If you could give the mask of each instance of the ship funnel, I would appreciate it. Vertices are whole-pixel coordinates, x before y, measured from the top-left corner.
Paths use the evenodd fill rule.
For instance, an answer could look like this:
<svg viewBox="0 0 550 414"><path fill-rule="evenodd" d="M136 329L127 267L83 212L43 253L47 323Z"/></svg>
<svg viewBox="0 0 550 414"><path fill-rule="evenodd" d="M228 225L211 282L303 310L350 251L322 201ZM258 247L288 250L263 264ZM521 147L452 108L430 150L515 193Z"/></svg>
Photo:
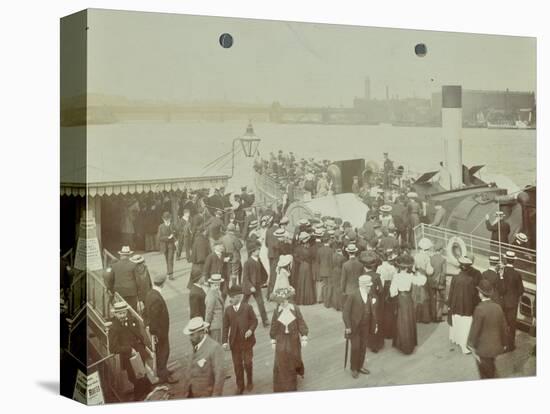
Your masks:
<svg viewBox="0 0 550 414"><path fill-rule="evenodd" d="M462 87L459 85L447 85L442 87L442 126L444 141L444 168L448 174L450 190L463 187L462 138Z"/></svg>

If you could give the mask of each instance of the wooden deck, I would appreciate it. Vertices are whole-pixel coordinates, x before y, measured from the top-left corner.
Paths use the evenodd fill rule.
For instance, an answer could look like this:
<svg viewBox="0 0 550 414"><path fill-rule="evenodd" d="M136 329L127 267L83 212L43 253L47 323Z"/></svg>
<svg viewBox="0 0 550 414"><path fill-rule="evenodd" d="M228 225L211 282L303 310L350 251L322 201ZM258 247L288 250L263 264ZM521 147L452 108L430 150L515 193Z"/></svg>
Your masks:
<svg viewBox="0 0 550 414"><path fill-rule="evenodd" d="M479 379L473 356L462 354L457 347L450 345L448 339L448 327L446 323L417 325L419 345L412 355L403 355L391 346L391 340L386 340L384 348L376 354L368 352L367 356L370 375L361 375L357 380L351 377L349 369L343 370L344 351L343 324L340 312L320 305L300 307L310 331L308 346L302 350L306 374L303 380L299 380L299 390L305 391L342 389L390 385L416 384L471 380ZM188 337L183 334L183 330L189 319L188 292L186 287L191 266L183 259L175 264L175 280L167 282L163 294L167 301L171 318L170 337L171 354L170 361L182 361L186 353L192 351ZM535 376L535 357L529 357L529 352L535 344L535 339L519 331L516 351L500 356L497 360L497 369L501 377ZM272 393L272 374L274 353L271 347L267 329L260 326L256 330L257 343L254 349L254 387L253 394ZM225 382L224 395L234 395L236 388L230 352L226 352L227 373L232 377ZM165 271L164 257L157 253L145 254L147 266L160 272ZM181 398L183 394L182 383L171 385L172 398ZM268 317L272 313L274 305L266 302ZM176 371L175 376L180 378L183 363L180 372Z"/></svg>

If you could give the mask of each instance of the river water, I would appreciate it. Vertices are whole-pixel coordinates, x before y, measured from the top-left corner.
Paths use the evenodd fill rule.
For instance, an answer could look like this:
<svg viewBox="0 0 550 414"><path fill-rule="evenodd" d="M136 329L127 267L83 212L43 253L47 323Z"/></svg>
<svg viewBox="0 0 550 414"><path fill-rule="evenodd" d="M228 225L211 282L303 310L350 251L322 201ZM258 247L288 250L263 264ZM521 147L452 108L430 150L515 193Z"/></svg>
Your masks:
<svg viewBox="0 0 550 414"><path fill-rule="evenodd" d="M196 121L166 122L141 121L88 126L88 141L96 151L89 150L88 158L91 165L107 157L110 147L128 146L148 162L136 177L123 177L129 179L154 178L166 178L166 174L175 176L231 174L231 156L227 155L208 169L204 167L223 154L230 153L232 140L245 132L247 121L204 122ZM388 152L395 165L402 165L414 172L437 171L439 162L443 159L443 147L442 130L438 128L410 127L395 127L387 125L342 125L280 124L264 122L254 122L254 130L261 141L259 149L263 157L268 157L271 151L293 151L297 157L337 160L341 159L360 158L382 162L382 152ZM503 175L509 177L517 186L536 185L536 130L509 130L463 129L463 163L469 167L482 164L487 166L481 170L481 178L487 180L493 175ZM235 162L235 173L230 187L251 183L251 160L244 158L237 143ZM174 171L174 162L181 166L181 175ZM164 168L167 163L173 165L169 172Z"/></svg>

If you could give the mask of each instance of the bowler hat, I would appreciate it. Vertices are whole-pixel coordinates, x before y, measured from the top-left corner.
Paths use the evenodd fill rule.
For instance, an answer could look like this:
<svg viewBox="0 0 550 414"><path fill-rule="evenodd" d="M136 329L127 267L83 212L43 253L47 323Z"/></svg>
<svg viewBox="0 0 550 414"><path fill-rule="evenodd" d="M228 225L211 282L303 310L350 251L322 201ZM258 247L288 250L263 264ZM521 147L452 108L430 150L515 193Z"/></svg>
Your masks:
<svg viewBox="0 0 550 414"><path fill-rule="evenodd" d="M377 258L376 254L371 251L365 251L360 254L359 261L366 267L370 267L376 264L378 258Z"/></svg>
<svg viewBox="0 0 550 414"><path fill-rule="evenodd" d="M167 278L167 275L164 273L160 273L155 271L151 271L150 273L153 283L160 285L161 284L165 282Z"/></svg>
<svg viewBox="0 0 550 414"><path fill-rule="evenodd" d="M459 264L462 265L467 266L471 266L473 263L471 259L465 256L461 257L459 257L458 260Z"/></svg>
<svg viewBox="0 0 550 414"><path fill-rule="evenodd" d="M482 279L477 287L477 288L484 296L489 297L492 295L493 291L493 287L490 282L486 279Z"/></svg>
<svg viewBox="0 0 550 414"><path fill-rule="evenodd" d="M275 236L278 238L283 237L286 233L286 231L282 228L278 228L280 229L275 230L273 234Z"/></svg>
<svg viewBox="0 0 550 414"><path fill-rule="evenodd" d="M229 297L233 297L237 295L239 295L243 293L242 287L238 285L232 285L228 291L228 293Z"/></svg>

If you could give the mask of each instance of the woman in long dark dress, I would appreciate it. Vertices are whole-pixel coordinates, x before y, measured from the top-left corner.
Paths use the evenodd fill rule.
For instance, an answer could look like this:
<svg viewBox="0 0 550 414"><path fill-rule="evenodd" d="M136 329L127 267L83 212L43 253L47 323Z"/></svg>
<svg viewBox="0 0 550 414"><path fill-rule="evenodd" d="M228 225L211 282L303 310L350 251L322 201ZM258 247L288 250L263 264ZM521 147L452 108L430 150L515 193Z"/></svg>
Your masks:
<svg viewBox="0 0 550 414"><path fill-rule="evenodd" d="M343 264L345 263L346 259L342 252L341 246L339 246L333 254L333 265L332 274L330 280L332 290L331 299L331 306L338 311L341 311L343 307L342 299L341 278Z"/></svg>
<svg viewBox="0 0 550 414"><path fill-rule="evenodd" d="M312 270L312 263L313 259L308 242L311 236L307 233L304 232L299 235L300 245L295 250L295 260L298 264L298 268L296 278L296 294L295 303L301 305L311 305L316 303L316 298Z"/></svg>
<svg viewBox="0 0 550 414"><path fill-rule="evenodd" d="M395 334L396 326L397 302L396 298L392 298L390 294L390 288L393 278L397 272L397 270L394 265L397 256L391 248L385 255L384 260L381 265L377 268L377 273L379 273L383 284L383 290L382 294L384 298L384 308L382 318L381 329L382 333L386 339L393 339Z"/></svg>
<svg viewBox="0 0 550 414"><path fill-rule="evenodd" d="M416 315L415 305L412 298L411 293L413 281L413 274L414 260L409 254L403 254L398 260L399 271L393 278L390 288L390 295L397 298L397 311L396 330L393 345L405 354L411 354L417 345L417 338Z"/></svg>
<svg viewBox="0 0 550 414"><path fill-rule="evenodd" d="M297 379L298 375L303 378L305 370L302 358L301 351L307 344L308 327L302 316L300 309L295 305L288 302L295 293L293 287L277 289L273 294L273 296L278 305L274 311L270 330L270 334L272 346L275 351L275 355L273 373L273 391L278 392L297 391Z"/></svg>

